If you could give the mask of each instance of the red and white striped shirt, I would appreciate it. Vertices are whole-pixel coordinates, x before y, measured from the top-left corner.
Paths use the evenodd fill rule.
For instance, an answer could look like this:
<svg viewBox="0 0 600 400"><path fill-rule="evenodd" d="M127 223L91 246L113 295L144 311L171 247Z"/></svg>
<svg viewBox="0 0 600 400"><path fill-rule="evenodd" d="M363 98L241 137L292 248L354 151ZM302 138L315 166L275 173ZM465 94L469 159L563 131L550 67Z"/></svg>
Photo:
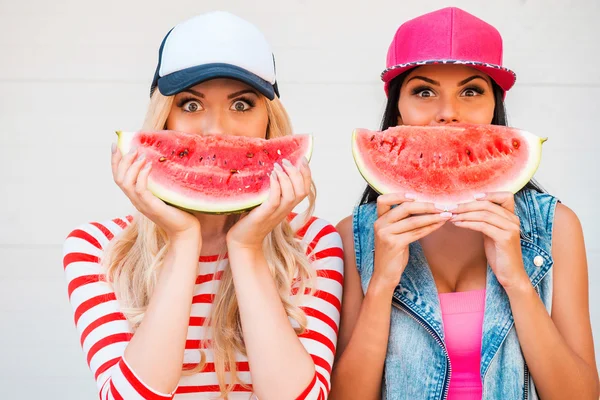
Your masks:
<svg viewBox="0 0 600 400"><path fill-rule="evenodd" d="M172 395L157 392L142 381L124 360L123 355L133 332L121 311L114 292L104 278L100 258L106 245L132 221L131 217L100 223L91 223L80 227L69 234L64 245L64 268L68 285L68 295L74 311L75 324L80 335L80 341L89 366L95 376L101 400L127 400L202 399L217 398L220 393L210 348L205 350L207 364L202 372L189 376L182 376L176 390ZM290 221L312 259L312 265L317 271L317 290L313 296L306 296L300 305L308 317L307 331L298 338L314 360L316 371L311 383L297 399L326 400L330 387L330 375L335 353L340 313L343 278L343 254L341 240L334 227L319 218L313 218L302 227L300 218L296 216ZM200 258L183 362L187 365L196 365L200 360L200 340L211 336L203 326L204 319L210 315L212 295L216 293L222 269L227 268L227 260L219 262L216 256ZM251 385L251 377L247 358L238 353L236 363L240 380ZM229 400L250 399L252 390L239 386L230 395Z"/></svg>

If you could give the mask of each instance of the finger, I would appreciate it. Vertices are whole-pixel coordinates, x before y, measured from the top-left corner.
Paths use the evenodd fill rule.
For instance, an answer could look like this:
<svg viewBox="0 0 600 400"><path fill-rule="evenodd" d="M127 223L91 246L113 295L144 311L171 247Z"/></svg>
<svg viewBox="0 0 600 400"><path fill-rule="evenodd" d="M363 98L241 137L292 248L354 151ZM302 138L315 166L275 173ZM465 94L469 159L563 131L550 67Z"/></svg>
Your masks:
<svg viewBox="0 0 600 400"><path fill-rule="evenodd" d="M281 192L281 203L288 205L292 204L294 200L295 196L294 191L291 180L287 174L279 164L275 162L275 170L280 187Z"/></svg>
<svg viewBox="0 0 600 400"><path fill-rule="evenodd" d="M458 221L452 223L458 227L468 229L482 233L486 236L490 238L497 243L508 237L507 232L488 223L480 221L476 222L472 221Z"/></svg>
<svg viewBox="0 0 600 400"><path fill-rule="evenodd" d="M503 216L487 211L473 211L454 215L452 218L452 222L466 221L469 222L485 222L494 226L500 229L508 231L514 229L519 229L519 223L515 224L515 221L508 219Z"/></svg>
<svg viewBox="0 0 600 400"><path fill-rule="evenodd" d="M131 201L138 210L149 217L155 214L153 211L159 204L154 201L155 200L163 204L165 204L153 195L147 188L148 178L152 168L152 162L145 162L136 179L134 189L134 193L130 197Z"/></svg>
<svg viewBox="0 0 600 400"><path fill-rule="evenodd" d="M478 200L485 200L497 204L510 211L514 213L514 194L510 192L493 192L491 193L485 193L483 199L479 196Z"/></svg>
<svg viewBox="0 0 600 400"><path fill-rule="evenodd" d="M305 187L305 193L310 193L310 190L312 182L312 176L308 161L305 157L303 157L299 168L300 171L303 179L304 189Z"/></svg>
<svg viewBox="0 0 600 400"><path fill-rule="evenodd" d="M414 201L414 194L396 193L387 194L381 195L377 198L377 211L378 217L380 217L389 211L393 205L401 204L406 202L410 202Z"/></svg>
<svg viewBox="0 0 600 400"><path fill-rule="evenodd" d="M116 181L118 166L122 158L122 154L118 148L116 143L113 143L111 147L111 168L113 177Z"/></svg>
<svg viewBox="0 0 600 400"><path fill-rule="evenodd" d="M409 232L408 232L402 236L408 236L408 244L417 241L442 227L447 221L442 221L437 223L419 228Z"/></svg>
<svg viewBox="0 0 600 400"><path fill-rule="evenodd" d="M122 185L124 189L129 190L135 192L136 187L136 183L138 179L138 175L146 163L146 159L144 154L141 154L133 163L126 173L124 179L123 177Z"/></svg>
<svg viewBox="0 0 600 400"><path fill-rule="evenodd" d="M120 185L123 181L125 177L127 171L132 164L135 160L137 156L137 148L134 147L123 157L118 166L117 171L117 175L116 182Z"/></svg>
<svg viewBox="0 0 600 400"><path fill-rule="evenodd" d="M279 182L275 171L271 171L273 173L269 174L270 184L270 188L269 193L267 198L263 204L265 209L270 211L274 211L279 206L281 199L281 187Z"/></svg>
<svg viewBox="0 0 600 400"><path fill-rule="evenodd" d="M456 214L461 214L469 212L480 211L487 211L501 216L511 221L518 223L518 218L514 212L507 209L495 203L485 200L480 200L467 203L460 204L454 212Z"/></svg>
<svg viewBox="0 0 600 400"><path fill-rule="evenodd" d="M499 205L508 210L512 213L514 213L514 194L510 192L504 191L502 192L494 192L477 194L474 196L475 200L482 201L488 201Z"/></svg>
<svg viewBox="0 0 600 400"><path fill-rule="evenodd" d="M430 203L414 202L406 202L394 208L381 218L388 223L393 223L412 215L435 214L440 214L440 210L436 208L434 204Z"/></svg>
<svg viewBox="0 0 600 400"><path fill-rule="evenodd" d="M306 195L308 193L305 189L304 180L302 175L299 169L292 165L290 161L286 159L282 160L283 167L289 178L292 185L293 191L297 202L301 201Z"/></svg>
<svg viewBox="0 0 600 400"><path fill-rule="evenodd" d="M387 228L390 234L401 234L417 230L432 225L449 221L452 216L452 214L448 212L441 212L443 213L422 215L409 217L392 224Z"/></svg>
<svg viewBox="0 0 600 400"><path fill-rule="evenodd" d="M151 197L155 197L147 188L149 175L152 169L152 163L148 160L141 169L139 173L135 182L135 192L141 201L141 202L146 204L150 202Z"/></svg>

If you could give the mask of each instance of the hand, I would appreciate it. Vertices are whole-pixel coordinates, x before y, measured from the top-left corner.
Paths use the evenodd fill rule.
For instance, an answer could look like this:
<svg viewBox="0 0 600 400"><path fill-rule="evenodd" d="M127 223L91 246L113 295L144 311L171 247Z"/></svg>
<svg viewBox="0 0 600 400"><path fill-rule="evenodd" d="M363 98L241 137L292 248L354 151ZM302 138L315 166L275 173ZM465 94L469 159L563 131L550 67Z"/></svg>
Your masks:
<svg viewBox="0 0 600 400"><path fill-rule="evenodd" d="M274 228L286 218L294 208L310 193L311 182L311 173L307 162L304 158L299 167L295 167L287 160L283 160L283 168L276 162L274 170L270 175L270 191L267 200L236 223L229 231L226 238L228 249L235 248L243 248L255 251L262 251L262 245L265 238Z"/></svg>
<svg viewBox="0 0 600 400"><path fill-rule="evenodd" d="M147 188L148 177L151 172L152 166L143 155L138 157L137 149L133 148L130 152L123 156L113 143L111 162L113 178L115 182L130 200L134 207L166 232L170 240L196 235L200 236L200 224L197 218L189 213L168 205L151 193Z"/></svg>
<svg viewBox="0 0 600 400"><path fill-rule="evenodd" d="M523 264L520 242L520 221L515 212L514 195L509 192L496 192L477 197L476 201L462 204L454 211L455 215L451 220L456 226L480 232L484 235L484 247L487 260L500 284L506 289L521 286L525 283L529 284L529 279Z"/></svg>
<svg viewBox="0 0 600 400"><path fill-rule="evenodd" d="M431 203L415 202L402 194L387 194L379 196L377 203L378 219L374 222L375 244L375 255L373 279L378 282L393 290L399 282L408 262L409 252L409 244L426 236L439 228L452 217L451 213L441 212ZM398 206L392 209L393 204Z"/></svg>

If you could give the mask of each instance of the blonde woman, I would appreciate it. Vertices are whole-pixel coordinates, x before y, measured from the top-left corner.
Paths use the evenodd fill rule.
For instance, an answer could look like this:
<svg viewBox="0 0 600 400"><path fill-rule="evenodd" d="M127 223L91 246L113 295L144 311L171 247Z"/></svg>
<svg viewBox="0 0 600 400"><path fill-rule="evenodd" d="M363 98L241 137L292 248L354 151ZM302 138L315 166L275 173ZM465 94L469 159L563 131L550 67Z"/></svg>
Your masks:
<svg viewBox="0 0 600 400"><path fill-rule="evenodd" d="M297 168L285 161L272 172L270 195L265 203L241 217L187 213L164 203L147 191L146 184L153 165L133 150L124 156L112 146L112 169L114 180L140 213L106 222L87 224L72 232L66 240L64 264L75 321L88 363L96 378L100 399L109 399L304 399L325 399L329 391L330 374L336 346L343 277L341 240L332 226L317 218L290 213L307 196L312 210L315 195L307 162ZM189 19L171 30L160 47L159 61L151 93L151 103L143 129L152 130L166 129L201 134L224 134L268 138L292 134L289 119L278 98L273 56L262 34L251 24L228 13L214 12Z"/></svg>

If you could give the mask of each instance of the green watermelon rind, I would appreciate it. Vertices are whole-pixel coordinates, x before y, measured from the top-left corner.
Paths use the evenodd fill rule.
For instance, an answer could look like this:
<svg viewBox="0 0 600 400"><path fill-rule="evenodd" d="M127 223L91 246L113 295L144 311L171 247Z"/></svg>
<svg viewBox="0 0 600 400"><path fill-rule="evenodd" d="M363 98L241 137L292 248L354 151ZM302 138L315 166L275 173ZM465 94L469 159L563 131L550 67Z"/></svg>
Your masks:
<svg viewBox="0 0 600 400"><path fill-rule="evenodd" d="M529 153L527 164L520 170L520 174L503 185L500 185L492 191L499 192L507 192L516 193L524 187L531 179L535 174L541 161L542 149L542 144L548 139L539 137L525 130L516 129L528 143ZM402 188L396 188L387 185L377 177L377 171L371 171L367 166L358 143L357 137L358 132L367 129L355 129L352 134L352 152L355 163L364 180L379 194L402 193ZM404 192L410 192L418 197L415 200L423 202L438 202L438 199L432 198L425 193L416 193L411 189L405 189ZM457 204L472 201L475 191L472 193L465 191L464 196L458 199L453 199L453 203ZM369 131L374 133L377 131Z"/></svg>
<svg viewBox="0 0 600 400"><path fill-rule="evenodd" d="M219 215L224 214L237 214L249 211L263 203L268 197L269 191L246 200L235 202L227 202L221 199L217 202L209 203L205 201L190 201L191 199L154 182L149 176L148 183L148 190L166 203L189 212L196 212ZM118 138L117 146L123 155L127 154L131 148L131 143L134 137L137 132L127 131L116 131ZM309 141L306 152L304 155L309 162L312 156L314 139L311 135L306 135Z"/></svg>

